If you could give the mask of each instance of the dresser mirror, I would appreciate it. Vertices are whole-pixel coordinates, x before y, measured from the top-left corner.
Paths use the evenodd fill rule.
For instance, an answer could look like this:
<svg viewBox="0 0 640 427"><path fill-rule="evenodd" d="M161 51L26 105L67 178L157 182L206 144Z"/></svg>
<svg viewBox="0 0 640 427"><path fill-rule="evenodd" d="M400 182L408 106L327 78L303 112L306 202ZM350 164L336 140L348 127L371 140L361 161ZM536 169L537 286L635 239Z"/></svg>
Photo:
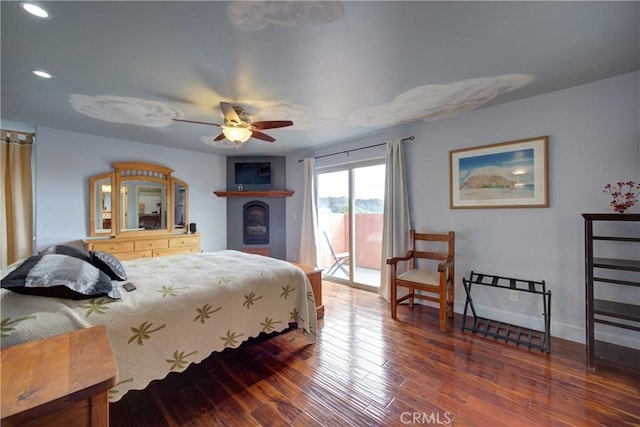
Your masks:
<svg viewBox="0 0 640 427"><path fill-rule="evenodd" d="M127 236L165 234L172 232L186 232L188 221L188 186L184 181L171 177L172 169L150 163L131 162L111 164L115 172L90 177L90 236ZM119 189L116 197L114 189Z"/></svg>
<svg viewBox="0 0 640 427"><path fill-rule="evenodd" d="M166 183L132 179L130 180L121 180L120 187L120 219L121 231L168 230L167 213L167 196L168 192Z"/></svg>

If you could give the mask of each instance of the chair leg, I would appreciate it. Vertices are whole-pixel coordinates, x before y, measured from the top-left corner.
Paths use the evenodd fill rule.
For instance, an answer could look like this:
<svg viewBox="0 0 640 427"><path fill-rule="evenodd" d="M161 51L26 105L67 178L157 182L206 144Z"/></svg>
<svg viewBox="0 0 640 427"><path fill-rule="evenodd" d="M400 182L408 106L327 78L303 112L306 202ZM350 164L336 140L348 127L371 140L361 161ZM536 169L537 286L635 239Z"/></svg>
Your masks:
<svg viewBox="0 0 640 427"><path fill-rule="evenodd" d="M390 295L391 313L391 317L394 319L398 318L397 317L397 290L396 285L394 279L390 285Z"/></svg>
<svg viewBox="0 0 640 427"><path fill-rule="evenodd" d="M440 331L446 333L447 331L447 312L448 306L446 297L447 291L441 287L439 294L439 321Z"/></svg>
<svg viewBox="0 0 640 427"><path fill-rule="evenodd" d="M334 269L336 265L335 263L327 270L326 275L332 275L334 271Z"/></svg>
<svg viewBox="0 0 640 427"><path fill-rule="evenodd" d="M439 315L440 331L444 333L448 332L447 331L447 320L446 307L446 303L441 303L440 306Z"/></svg>
<svg viewBox="0 0 640 427"><path fill-rule="evenodd" d="M454 304L455 300L454 295L454 284L455 283L451 282L448 289L448 294L447 298L448 302L448 305L447 309L449 318L453 319L454 317Z"/></svg>
<svg viewBox="0 0 640 427"><path fill-rule="evenodd" d="M348 277L349 277L349 273L348 272L344 267L344 262L338 265L338 268Z"/></svg>

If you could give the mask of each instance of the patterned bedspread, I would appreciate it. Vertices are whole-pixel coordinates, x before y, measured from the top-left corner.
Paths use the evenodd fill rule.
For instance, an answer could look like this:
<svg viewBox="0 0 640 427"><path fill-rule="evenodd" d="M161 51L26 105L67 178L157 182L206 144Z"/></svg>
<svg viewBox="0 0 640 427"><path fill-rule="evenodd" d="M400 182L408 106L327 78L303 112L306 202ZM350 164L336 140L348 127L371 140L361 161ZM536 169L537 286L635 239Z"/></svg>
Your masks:
<svg viewBox="0 0 640 427"><path fill-rule="evenodd" d="M230 250L216 252L169 256L123 262L128 278L138 289L129 293L121 288L122 300L115 300L105 297L78 301L17 294L4 289L0 290L2 333L1 343L4 347L99 324L106 325L119 369L117 385L110 392L110 401L118 401L128 390L145 388L152 380L164 378L170 371L183 371L189 364L200 362L213 352L237 347L243 342L264 332L285 330L291 322L297 322L311 342L315 342L316 330L315 302L309 281L300 269L284 261Z"/></svg>

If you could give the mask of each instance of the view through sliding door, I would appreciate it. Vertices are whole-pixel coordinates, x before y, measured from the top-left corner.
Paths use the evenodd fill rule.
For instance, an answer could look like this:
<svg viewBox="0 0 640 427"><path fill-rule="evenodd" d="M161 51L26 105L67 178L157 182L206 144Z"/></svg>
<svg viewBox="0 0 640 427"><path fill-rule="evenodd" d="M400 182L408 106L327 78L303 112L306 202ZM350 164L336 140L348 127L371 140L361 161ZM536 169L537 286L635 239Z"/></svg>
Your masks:
<svg viewBox="0 0 640 427"><path fill-rule="evenodd" d="M318 169L318 207L319 235L318 252L319 264L323 269L325 278L361 287L378 288L380 283L384 195L385 166L384 159L356 163L337 167Z"/></svg>

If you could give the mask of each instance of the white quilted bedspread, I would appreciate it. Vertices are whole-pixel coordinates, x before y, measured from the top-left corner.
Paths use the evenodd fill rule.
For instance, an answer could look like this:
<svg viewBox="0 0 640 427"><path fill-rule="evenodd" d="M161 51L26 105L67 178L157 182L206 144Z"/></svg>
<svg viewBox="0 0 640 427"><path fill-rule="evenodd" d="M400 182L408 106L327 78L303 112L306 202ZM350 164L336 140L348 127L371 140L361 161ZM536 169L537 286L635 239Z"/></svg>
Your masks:
<svg viewBox="0 0 640 427"><path fill-rule="evenodd" d="M315 342L317 328L314 298L309 281L300 269L284 261L235 251L227 251L160 257L123 262L129 280L138 288L130 293L121 288L122 300L115 300L105 297L79 301L22 295L2 289L0 295L2 330L1 345L5 347L99 324L106 325L119 369L118 383L110 392L110 401L118 401L128 390L145 388L152 380L164 378L170 371L183 371L189 364L200 362L213 352L237 347L243 342L264 332L285 330L291 322L297 322L311 342Z"/></svg>

